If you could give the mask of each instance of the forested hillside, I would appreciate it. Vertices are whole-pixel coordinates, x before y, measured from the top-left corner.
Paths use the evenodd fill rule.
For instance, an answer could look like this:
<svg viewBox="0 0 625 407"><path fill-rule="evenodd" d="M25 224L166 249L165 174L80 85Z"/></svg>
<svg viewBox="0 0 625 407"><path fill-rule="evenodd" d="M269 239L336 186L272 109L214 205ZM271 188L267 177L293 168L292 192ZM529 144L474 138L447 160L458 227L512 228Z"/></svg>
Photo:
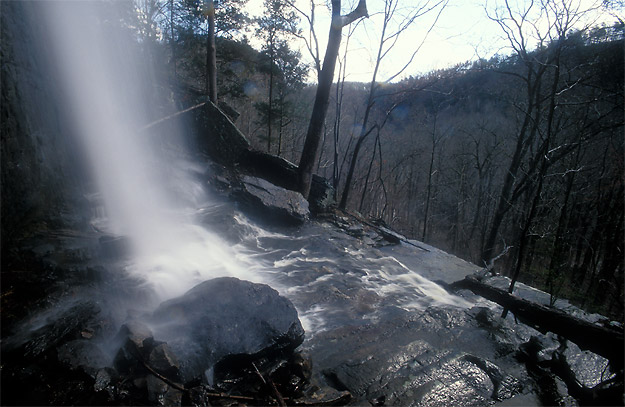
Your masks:
<svg viewBox="0 0 625 407"><path fill-rule="evenodd" d="M361 151L347 208L384 221L408 235L436 245L481 265L505 250L509 250L497 271L542 287L555 296L572 296L587 304L596 300L621 313L623 306L623 32L621 27L571 34L562 44L550 44L542 50L533 50L526 58L506 57L463 65L384 87L376 101L372 130ZM334 123L330 124L324 151L319 164L319 172L329 178L338 173L337 191L344 191L345 169L355 142L353 126L359 124L368 89L358 84L345 84L336 157L331 135Z"/></svg>
<svg viewBox="0 0 625 407"><path fill-rule="evenodd" d="M438 246L482 266L500 255L495 271L544 289L555 297L566 297L597 310L623 318L623 46L624 30L622 22L579 30L571 27L577 15L559 12L553 15L558 23L531 48L508 23L500 26L512 44L512 52L389 83L348 83L340 69L332 88L316 173L327 178L335 188L335 198L342 208L382 221L409 236ZM218 101L235 109L236 124L256 148L299 163L317 85L306 82L319 75L321 65L305 66L289 44L302 33L295 23L301 18L287 2L267 1L264 17L253 20L245 12L244 3L233 0L219 3L214 10ZM189 106L188 96L208 94L208 13L199 2L144 3L143 36L164 69L184 97L178 97L179 109ZM262 40L262 49L253 49L247 34ZM339 63L348 64L350 54L343 54ZM531 21L518 20L519 26L531 27ZM500 16L499 23L511 22Z"/></svg>

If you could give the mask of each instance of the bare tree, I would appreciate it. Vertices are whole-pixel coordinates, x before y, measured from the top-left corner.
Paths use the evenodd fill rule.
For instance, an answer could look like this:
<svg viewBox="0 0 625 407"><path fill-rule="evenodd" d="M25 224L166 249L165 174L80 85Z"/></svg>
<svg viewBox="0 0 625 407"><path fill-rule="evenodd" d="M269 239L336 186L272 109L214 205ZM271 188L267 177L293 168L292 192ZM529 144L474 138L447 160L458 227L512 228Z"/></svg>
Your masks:
<svg viewBox="0 0 625 407"><path fill-rule="evenodd" d="M336 88L335 101L335 119L333 125L333 166L332 183L334 190L334 199L337 200L337 193L339 186L342 166L339 164L340 146L340 140L342 116L344 93L345 95L345 84L347 76L347 69L349 42L358 24L358 23L349 26L347 37L345 44L343 56L339 61L339 74ZM357 22L363 21L362 19Z"/></svg>
<svg viewBox="0 0 625 407"><path fill-rule="evenodd" d="M207 42L206 47L207 51L206 62L206 91L210 101L216 104L217 102L217 68L216 59L215 36L215 7L214 0L206 0L204 4L204 15L207 21Z"/></svg>
<svg viewBox="0 0 625 407"><path fill-rule="evenodd" d="M544 138L536 143L546 121L548 129L552 129L553 115L556 107L555 99L560 77L559 57L565 44L566 35L588 10L582 10L577 0L545 0L529 3L525 9L517 10L510 5L508 0L504 0L504 4L488 16L499 25L514 52L514 56L523 64L526 72L503 72L522 81L525 91L524 102L516 105L523 118L517 133L515 149L508 167L488 235L482 250L482 260L486 262L490 259L498 238L501 225L513 202L520 196L527 184L521 185L523 180L529 181L532 175L525 171L520 175L521 166L531 148L539 148L534 150L532 167L536 170L541 167L541 158L549 149L549 140ZM537 48L533 53L529 50L533 45Z"/></svg>
<svg viewBox="0 0 625 407"><path fill-rule="evenodd" d="M438 10L437 16L419 45L414 50L404 65L385 81L389 82L401 75L413 61L430 31L432 30L448 1L442 0L431 2L427 1L419 6L413 8L405 16L398 12L401 0L386 0L383 14L383 18L375 63L369 88L369 94L365 110L360 134L354 148L351 158L350 165L340 203L339 208L346 209L358 156L364 142L376 126L369 127L370 114L376 100L378 87L377 78L379 70L383 60L391 51L397 43L400 37L414 22L418 18L434 10Z"/></svg>
<svg viewBox="0 0 625 407"><path fill-rule="evenodd" d="M312 172L318 157L321 139L329 102L330 92L334 76L335 67L341 41L343 27L348 25L361 18L368 16L366 0L360 0L356 8L347 15L341 15L341 0L332 0L332 17L327 46L322 68L320 72L315 100L298 168L298 190L307 198L309 194L312 180Z"/></svg>

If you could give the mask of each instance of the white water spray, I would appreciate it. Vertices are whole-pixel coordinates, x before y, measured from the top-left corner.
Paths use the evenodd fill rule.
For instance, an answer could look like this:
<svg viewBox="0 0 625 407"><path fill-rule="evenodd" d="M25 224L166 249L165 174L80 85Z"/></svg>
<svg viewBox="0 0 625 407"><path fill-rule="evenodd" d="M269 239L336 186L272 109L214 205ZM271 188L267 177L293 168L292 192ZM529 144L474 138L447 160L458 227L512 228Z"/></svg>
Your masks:
<svg viewBox="0 0 625 407"><path fill-rule="evenodd" d="M71 112L75 132L84 148L93 167L93 174L107 210L110 232L129 237L134 258L128 269L154 287L161 299L179 295L201 281L223 275L232 275L251 280L256 278L245 272L246 268L219 238L193 223L178 195L199 187L188 176L180 156L165 155L160 144L179 141L182 129L178 129L163 140L140 129L154 119L155 69L140 58L145 55L130 35L132 27L120 29L121 11L129 3L87 1L83 2L43 2L49 27L49 44L59 76L59 83L67 99L61 109ZM194 198L203 199L201 186ZM170 187L178 187L179 191L172 191Z"/></svg>

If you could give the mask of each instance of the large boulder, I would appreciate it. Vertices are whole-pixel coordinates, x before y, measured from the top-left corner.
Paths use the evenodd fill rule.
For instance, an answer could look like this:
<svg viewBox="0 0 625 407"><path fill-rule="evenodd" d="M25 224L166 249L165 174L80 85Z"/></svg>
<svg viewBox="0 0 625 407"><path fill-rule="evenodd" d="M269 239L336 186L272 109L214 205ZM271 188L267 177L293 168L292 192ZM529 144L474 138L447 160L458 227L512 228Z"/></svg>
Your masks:
<svg viewBox="0 0 625 407"><path fill-rule="evenodd" d="M180 362L180 372L184 383L206 374L206 379L211 382L215 365L222 360L251 360L262 357L270 357L275 354L291 352L303 342L304 332L296 310L290 301L279 295L277 291L266 285L253 283L229 277L224 277L206 281L193 288L183 295L162 303L154 312L150 320L156 339L166 341Z"/></svg>
<svg viewBox="0 0 625 407"><path fill-rule="evenodd" d="M222 164L230 166L240 161L245 155L250 147L249 141L240 131L226 114L211 102L208 101L202 105L185 113L180 119L188 122L190 117L196 131L196 141L200 150L206 153L214 160Z"/></svg>
<svg viewBox="0 0 625 407"><path fill-rule="evenodd" d="M268 219L272 221L289 224L300 224L306 221L310 217L309 204L300 193L277 186L263 179L244 175L241 179L241 187L235 191L235 197L242 205L243 209L251 215L255 215L262 219Z"/></svg>
<svg viewBox="0 0 625 407"><path fill-rule="evenodd" d="M241 170L253 176L260 177L267 180L273 184L291 190L297 190L297 177L298 167L294 164L283 158L263 152L254 150L249 150L240 164ZM324 178L313 173L311 188L308 200L310 204L310 209L313 214L318 214L327 212L336 205L334 198L334 189L330 183Z"/></svg>

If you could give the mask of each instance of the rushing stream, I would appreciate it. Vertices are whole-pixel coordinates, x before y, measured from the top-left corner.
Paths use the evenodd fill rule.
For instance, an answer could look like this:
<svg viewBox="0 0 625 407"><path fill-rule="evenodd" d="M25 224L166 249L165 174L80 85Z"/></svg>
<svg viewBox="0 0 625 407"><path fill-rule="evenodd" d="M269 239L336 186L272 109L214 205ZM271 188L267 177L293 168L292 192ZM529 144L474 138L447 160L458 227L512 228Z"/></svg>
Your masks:
<svg viewBox="0 0 625 407"><path fill-rule="evenodd" d="M121 17L96 2L48 4L48 20L55 59L59 67L60 79L73 118L74 130L90 159L107 216L105 221L98 219L97 227L114 234L127 237L132 249L132 261L126 268L128 272L145 280L162 300L180 295L201 281L218 276L234 276L249 280L268 282L296 303L309 327L320 329L327 324L334 325L350 320L375 318L378 311L352 315L348 312L341 317L341 308L318 300L321 287L333 287L338 292L359 290L364 309L375 304L378 309L395 306L405 309L422 309L431 305L470 306L467 302L451 295L423 275L424 270L411 269L388 253L367 250L356 240L332 235L332 231L322 226L306 226L304 231L279 233L266 231L252 224L242 214L235 214L233 227L241 230L242 240L231 246L206 225L198 224L192 213L203 208L204 216L211 216L210 195L196 179L198 167L185 160L184 151L170 149L172 141L183 139L174 135L166 144L159 135L141 128L155 116L150 110L149 98L153 95L152 68L144 64L137 49L123 42L121 35L106 25L102 12L112 12L111 19ZM466 275L475 268L465 264L462 270ZM449 268L441 263L435 267ZM334 322L328 315L336 315Z"/></svg>

